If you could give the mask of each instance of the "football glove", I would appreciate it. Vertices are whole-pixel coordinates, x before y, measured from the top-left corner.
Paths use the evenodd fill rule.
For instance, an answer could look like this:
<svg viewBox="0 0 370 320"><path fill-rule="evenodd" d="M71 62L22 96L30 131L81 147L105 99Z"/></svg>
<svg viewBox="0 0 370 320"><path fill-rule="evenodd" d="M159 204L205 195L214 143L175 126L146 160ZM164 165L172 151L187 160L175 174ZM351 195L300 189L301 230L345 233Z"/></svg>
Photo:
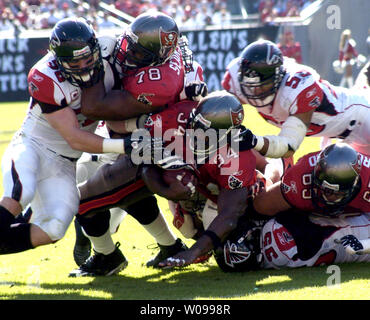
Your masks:
<svg viewBox="0 0 370 320"><path fill-rule="evenodd" d="M347 252L348 253L353 255L354 254L362 254L362 252L364 248L362 244L359 240L358 238L353 235L347 235L336 241L337 243L341 243L345 248Z"/></svg>
<svg viewBox="0 0 370 320"><path fill-rule="evenodd" d="M199 101L208 94L208 89L206 83L201 81L194 81L187 83L185 86L185 92L187 99L195 101Z"/></svg>
<svg viewBox="0 0 370 320"><path fill-rule="evenodd" d="M252 132L251 130L247 129L243 126L241 126L241 129L238 134L232 137L233 143L235 143L239 144L239 151L244 151L252 149L256 146L257 142L257 138L256 137Z"/></svg>

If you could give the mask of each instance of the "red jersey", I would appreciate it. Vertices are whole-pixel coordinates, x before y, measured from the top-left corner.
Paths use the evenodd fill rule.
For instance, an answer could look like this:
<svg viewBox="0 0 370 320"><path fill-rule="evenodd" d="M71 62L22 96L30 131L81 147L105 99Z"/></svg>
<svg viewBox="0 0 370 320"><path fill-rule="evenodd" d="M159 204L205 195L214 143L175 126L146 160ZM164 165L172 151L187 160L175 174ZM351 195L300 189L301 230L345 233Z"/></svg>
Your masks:
<svg viewBox="0 0 370 320"><path fill-rule="evenodd" d="M315 166L320 152L315 152L306 155L299 159L295 166L291 167L282 178L281 191L285 199L291 206L301 210L315 212L316 208L312 200L311 192L312 184L312 173ZM370 212L370 159L362 154L362 167L360 172L361 182L361 189L353 200L347 204L344 210L344 213L349 213Z"/></svg>
<svg viewBox="0 0 370 320"><path fill-rule="evenodd" d="M284 57L285 56L295 59L297 63L302 63L302 53L301 46L299 42L296 42L290 45L285 45L277 44L278 47L281 51Z"/></svg>
<svg viewBox="0 0 370 320"><path fill-rule="evenodd" d="M355 50L356 43L353 39L349 39L345 44L343 49L339 51L339 61L344 61L342 60L348 61L358 56L358 53L356 49Z"/></svg>
<svg viewBox="0 0 370 320"><path fill-rule="evenodd" d="M251 150L235 153L229 146L225 146L214 156L203 164L196 164L193 160L192 165L199 181L198 191L202 193L208 198L217 203L217 196L221 188L231 190L246 187L251 187L257 183L256 172L256 158ZM165 111L151 115L148 119L145 126L150 132L152 136L161 136L163 133L163 138L167 145L171 144L183 159L186 163L191 164L187 159L192 159L186 135L186 128L191 111L197 106L197 102L189 101L183 101L168 107ZM256 193L258 188L253 189Z"/></svg>
<svg viewBox="0 0 370 320"><path fill-rule="evenodd" d="M150 66L130 71L128 73L122 80L123 89L128 91L140 102L153 106L163 106L167 104L175 103L179 100L179 96L184 87L185 71L181 55L181 51L178 47L175 52L167 62L158 66Z"/></svg>

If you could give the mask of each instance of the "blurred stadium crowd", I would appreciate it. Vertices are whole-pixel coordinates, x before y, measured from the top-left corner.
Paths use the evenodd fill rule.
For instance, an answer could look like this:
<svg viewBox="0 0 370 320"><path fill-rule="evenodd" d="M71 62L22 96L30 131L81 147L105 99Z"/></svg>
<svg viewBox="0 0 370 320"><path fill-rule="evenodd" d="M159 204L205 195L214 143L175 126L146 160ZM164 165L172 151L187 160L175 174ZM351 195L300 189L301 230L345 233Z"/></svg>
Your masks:
<svg viewBox="0 0 370 320"><path fill-rule="evenodd" d="M181 29L201 29L211 24L222 28L229 27L233 22L233 16L243 6L244 19L249 15L256 15L260 23L271 24L278 17L299 17L301 10L317 0L246 0L241 2L226 0L107 0L103 1L93 0L84 1L70 0L0 0L0 31L8 30L41 29L51 28L62 18L74 16L83 16L92 22L97 30L105 28L112 28L117 26L109 18L109 14L98 6L102 2L133 17L152 9L161 11L173 17ZM82 4L89 3L89 8Z"/></svg>

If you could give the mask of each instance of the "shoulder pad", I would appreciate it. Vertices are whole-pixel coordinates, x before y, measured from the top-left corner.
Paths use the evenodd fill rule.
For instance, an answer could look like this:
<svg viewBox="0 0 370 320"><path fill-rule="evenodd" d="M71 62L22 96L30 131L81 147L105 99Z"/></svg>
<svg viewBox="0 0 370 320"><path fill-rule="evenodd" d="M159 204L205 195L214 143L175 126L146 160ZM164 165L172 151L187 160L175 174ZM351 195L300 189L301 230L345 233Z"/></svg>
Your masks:
<svg viewBox="0 0 370 320"><path fill-rule="evenodd" d="M105 58L109 57L113 52L116 44L116 40L118 40L113 36L103 35L105 36L102 36L98 37L98 40L101 50L102 57Z"/></svg>

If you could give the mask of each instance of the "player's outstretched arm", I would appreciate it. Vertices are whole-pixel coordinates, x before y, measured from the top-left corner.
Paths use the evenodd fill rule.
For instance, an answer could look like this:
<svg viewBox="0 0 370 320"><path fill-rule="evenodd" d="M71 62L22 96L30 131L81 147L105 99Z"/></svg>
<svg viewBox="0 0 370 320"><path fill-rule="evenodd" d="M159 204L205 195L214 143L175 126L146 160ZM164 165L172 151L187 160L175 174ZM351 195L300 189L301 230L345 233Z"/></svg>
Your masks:
<svg viewBox="0 0 370 320"><path fill-rule="evenodd" d="M82 88L81 111L83 114L90 119L97 120L123 120L136 117L142 114L149 113L153 111L158 111L158 107L152 108L150 105L140 102L136 99L126 90L112 90L108 93L106 93L103 82L103 79L95 85L89 88Z"/></svg>
<svg viewBox="0 0 370 320"><path fill-rule="evenodd" d="M257 143L254 148L262 154L268 157L275 158L288 157L292 156L299 147L303 140L307 132L307 129L309 126L313 111L303 113L292 116L289 116L282 126L280 133L276 137L275 135L261 136L257 136Z"/></svg>
<svg viewBox="0 0 370 320"><path fill-rule="evenodd" d="M247 205L247 192L246 188L241 188L232 190L222 189L218 197L218 214L203 234L190 249L181 252L172 257L169 258L159 264L160 267L167 268L183 266L193 263L197 258L207 253L211 250L219 246L229 233L236 228L239 217L245 212Z"/></svg>
<svg viewBox="0 0 370 320"><path fill-rule="evenodd" d="M80 129L75 113L71 108L67 107L51 113L45 114L45 117L52 127L58 131L61 136L65 139L72 149L73 149L90 153L105 153L109 152L120 153L125 153L124 139L106 139L92 133Z"/></svg>
<svg viewBox="0 0 370 320"><path fill-rule="evenodd" d="M282 194L281 189L281 180L267 189L266 192L261 192L257 194L253 201L253 206L255 211L260 214L268 216L273 216L280 212L285 211L291 208L290 204L285 200Z"/></svg>

